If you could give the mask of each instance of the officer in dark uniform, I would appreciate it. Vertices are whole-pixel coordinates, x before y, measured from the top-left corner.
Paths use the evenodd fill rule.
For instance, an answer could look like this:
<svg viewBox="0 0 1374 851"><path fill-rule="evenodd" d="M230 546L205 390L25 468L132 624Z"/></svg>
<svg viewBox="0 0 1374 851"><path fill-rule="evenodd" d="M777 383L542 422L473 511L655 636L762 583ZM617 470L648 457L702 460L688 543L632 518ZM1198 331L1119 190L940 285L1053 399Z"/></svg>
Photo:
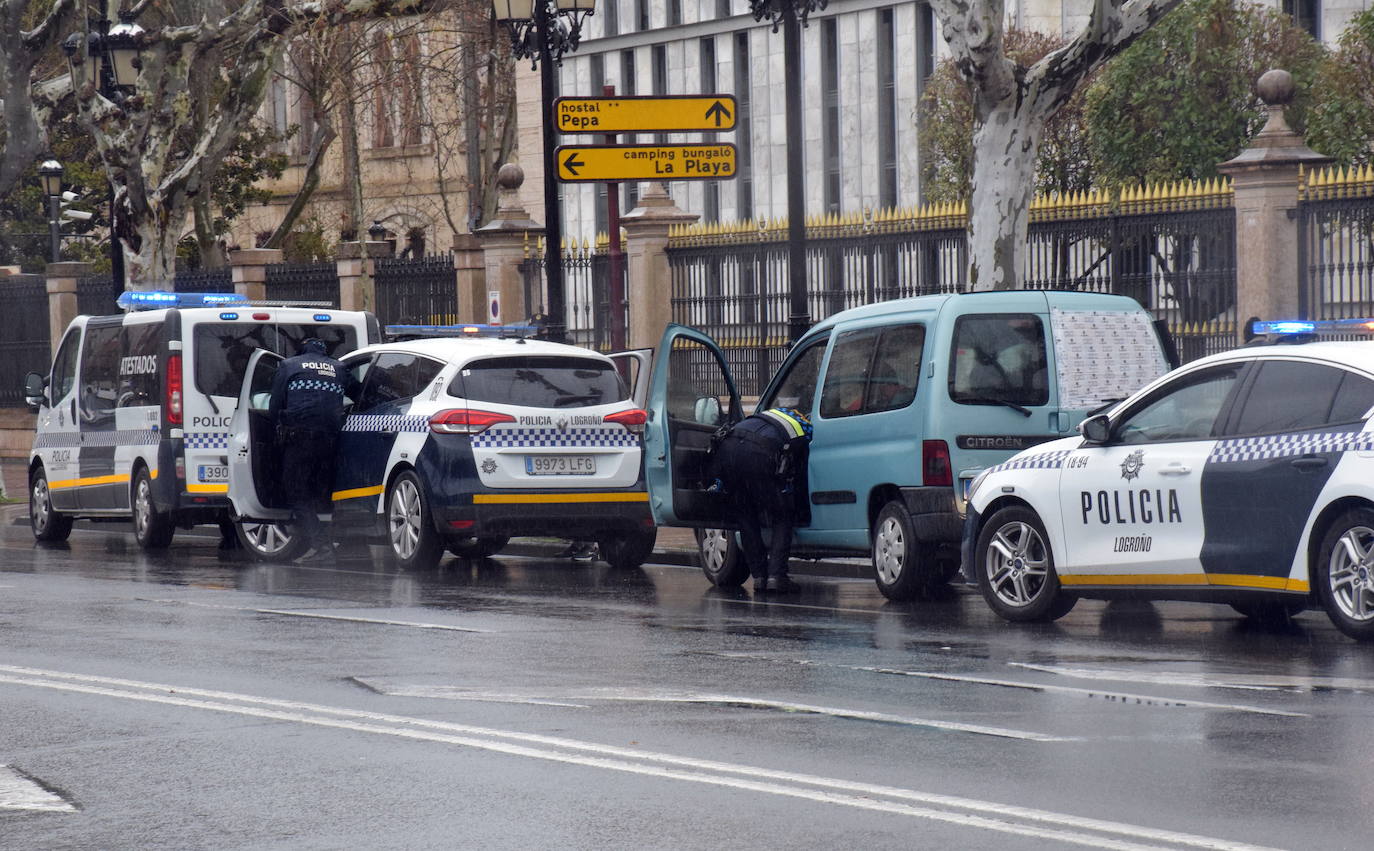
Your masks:
<svg viewBox="0 0 1374 851"><path fill-rule="evenodd" d="M774 408L749 416L733 426L718 442L714 455L718 486L728 499L735 519L739 525L742 549L753 580L753 591L759 593L772 589L782 593L795 589L788 575L789 555L798 498L805 498L803 483L813 426L805 415L791 408ZM764 527L770 530L769 546L765 548L761 532Z"/></svg>
<svg viewBox="0 0 1374 851"><path fill-rule="evenodd" d="M337 441L344 420L344 398L356 383L346 373L342 363L327 354L328 347L322 340L311 338L302 343L299 354L283 361L274 377L268 410L274 424L281 491L284 501L292 510L292 522L318 556L333 551L325 537L318 513L330 510Z"/></svg>

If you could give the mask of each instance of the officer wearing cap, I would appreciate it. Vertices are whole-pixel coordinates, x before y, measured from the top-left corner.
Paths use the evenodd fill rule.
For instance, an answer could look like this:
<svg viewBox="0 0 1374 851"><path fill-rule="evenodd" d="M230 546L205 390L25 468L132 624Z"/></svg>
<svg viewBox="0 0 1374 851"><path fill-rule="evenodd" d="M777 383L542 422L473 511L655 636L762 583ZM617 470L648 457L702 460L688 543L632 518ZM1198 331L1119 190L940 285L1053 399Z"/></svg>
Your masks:
<svg viewBox="0 0 1374 851"><path fill-rule="evenodd" d="M292 523L317 556L331 553L332 547L325 537L318 513L330 510L337 439L344 420L344 398L356 384L346 373L342 363L328 355L328 345L319 339L311 338L303 342L297 355L282 362L274 378L271 390L269 413L275 426L276 445L282 498L292 511Z"/></svg>
<svg viewBox="0 0 1374 851"><path fill-rule="evenodd" d="M772 589L780 593L795 589L788 575L789 555L798 498L805 498L804 480L813 425L804 414L792 408L772 408L743 419L721 437L714 452L717 486L729 500L733 515L739 526L742 549L753 580L753 589L756 594ZM762 537L764 527L770 530L769 546L765 547Z"/></svg>

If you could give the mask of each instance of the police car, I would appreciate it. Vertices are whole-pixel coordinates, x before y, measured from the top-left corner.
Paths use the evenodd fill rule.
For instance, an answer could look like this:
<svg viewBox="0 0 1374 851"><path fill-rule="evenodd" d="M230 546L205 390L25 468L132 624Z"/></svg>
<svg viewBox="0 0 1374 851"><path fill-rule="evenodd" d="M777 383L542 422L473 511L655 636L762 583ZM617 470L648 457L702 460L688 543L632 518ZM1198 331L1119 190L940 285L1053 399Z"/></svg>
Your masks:
<svg viewBox="0 0 1374 851"><path fill-rule="evenodd" d="M131 519L137 543L147 550L167 547L177 526L229 522L227 440L230 418L247 362L258 348L292 355L303 340L315 336L325 341L337 357L380 337L380 327L369 313L255 303L233 293L183 293L142 291L122 293L117 303L127 312L109 316L77 316L65 331L48 375L29 374L25 387L26 400L39 417L29 463L30 520L35 537L41 541L65 541L76 518Z"/></svg>
<svg viewBox="0 0 1374 851"><path fill-rule="evenodd" d="M463 558L485 557L500 551L512 536L549 536L598 541L602 558L616 567L638 566L651 554L656 535L642 479L641 436L646 419L612 358L583 348L529 339L510 326L390 326L387 333L407 339L363 348L341 359L359 387L340 436L333 494L333 526L338 536L358 535L384 540L396 562L403 567L433 566L446 549ZM277 499L267 407L271 382L282 356L266 351L255 354L248 367L231 430L229 495L254 554L267 559L293 558L303 545L285 521L290 514ZM642 364L642 352L625 356Z"/></svg>
<svg viewBox="0 0 1374 851"><path fill-rule="evenodd" d="M1068 613L1077 599L1125 596L1226 602L1247 617L1282 619L1317 603L1344 634L1359 640L1374 640L1374 427L1374 344L1330 341L1248 347L1197 360L1154 381L1107 412L1084 420L1079 436L1039 445L987 470L973 485L963 541L964 563L991 608L1012 621L1050 620ZM1258 323L1258 333L1287 337L1374 329L1374 322Z"/></svg>

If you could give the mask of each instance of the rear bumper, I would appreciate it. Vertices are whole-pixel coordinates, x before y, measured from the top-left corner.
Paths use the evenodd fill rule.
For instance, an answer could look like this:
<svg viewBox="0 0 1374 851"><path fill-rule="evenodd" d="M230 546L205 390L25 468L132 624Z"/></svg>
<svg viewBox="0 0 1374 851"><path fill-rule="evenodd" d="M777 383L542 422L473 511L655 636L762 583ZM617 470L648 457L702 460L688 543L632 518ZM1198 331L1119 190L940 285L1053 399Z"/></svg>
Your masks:
<svg viewBox="0 0 1374 851"><path fill-rule="evenodd" d="M653 524L646 493L641 490L629 491L571 492L483 492L472 494L468 503L436 505L433 511L441 533L470 536L544 536L593 539L608 533L636 531L651 528Z"/></svg>
<svg viewBox="0 0 1374 851"><path fill-rule="evenodd" d="M901 494L912 521L913 529L917 538L926 543L958 543L962 534L963 518L959 512L952 487L910 487L901 489Z"/></svg>

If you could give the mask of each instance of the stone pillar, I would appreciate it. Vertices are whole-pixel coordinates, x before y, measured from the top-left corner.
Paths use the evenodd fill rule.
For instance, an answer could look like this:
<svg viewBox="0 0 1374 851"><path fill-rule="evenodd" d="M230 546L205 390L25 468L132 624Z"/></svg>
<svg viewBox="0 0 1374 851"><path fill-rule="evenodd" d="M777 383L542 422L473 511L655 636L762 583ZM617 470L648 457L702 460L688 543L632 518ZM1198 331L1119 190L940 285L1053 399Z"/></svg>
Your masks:
<svg viewBox="0 0 1374 851"><path fill-rule="evenodd" d="M252 301L261 301L267 298L265 285L267 270L267 266L282 263L283 251L274 249L231 250L228 256L235 293L242 295Z"/></svg>
<svg viewBox="0 0 1374 851"><path fill-rule="evenodd" d="M629 303L628 335L627 344L629 348L656 347L666 326L672 321L671 292L671 278L666 253L669 231L674 226L694 223L700 216L680 210L673 202L662 183L651 183L635 209L621 217L621 225L626 235L627 280L626 297Z"/></svg>
<svg viewBox="0 0 1374 851"><path fill-rule="evenodd" d="M46 288L49 306L50 352L55 355L58 346L67 327L78 312L77 301L77 290L78 280L92 273L90 264L82 262L60 262L48 264L46 268Z"/></svg>
<svg viewBox="0 0 1374 851"><path fill-rule="evenodd" d="M1298 230L1296 220L1300 166L1309 172L1330 163L1332 159L1308 149L1302 136L1287 126L1283 111L1295 92L1292 76L1284 70L1270 70L1260 77L1256 90L1268 109L1268 121L1249 148L1235 158L1218 166L1219 172L1232 177L1236 215L1237 309L1238 332L1243 343L1248 319L1257 318L1267 320L1298 317L1299 305Z"/></svg>
<svg viewBox="0 0 1374 851"><path fill-rule="evenodd" d="M481 241L473 234L460 234L455 237L453 249L457 284L457 297L458 311L455 323L484 323L487 317L486 296L486 274L485 260Z"/></svg>
<svg viewBox="0 0 1374 851"><path fill-rule="evenodd" d="M495 293L500 305L500 320L502 324L520 324L530 317L530 306L525 303L524 284L520 271L532 234L542 232L544 227L532 219L520 203L518 191L524 180L524 170L519 166L508 162L497 171L498 210L495 218L474 233L482 248L486 292L481 294L482 307L477 313L478 322L489 322L489 295Z"/></svg>
<svg viewBox="0 0 1374 851"><path fill-rule="evenodd" d="M336 262L340 293L340 308L344 310L355 310L376 312L377 307L375 281L376 259L392 256L391 243L383 241L355 242L340 242L336 249Z"/></svg>

